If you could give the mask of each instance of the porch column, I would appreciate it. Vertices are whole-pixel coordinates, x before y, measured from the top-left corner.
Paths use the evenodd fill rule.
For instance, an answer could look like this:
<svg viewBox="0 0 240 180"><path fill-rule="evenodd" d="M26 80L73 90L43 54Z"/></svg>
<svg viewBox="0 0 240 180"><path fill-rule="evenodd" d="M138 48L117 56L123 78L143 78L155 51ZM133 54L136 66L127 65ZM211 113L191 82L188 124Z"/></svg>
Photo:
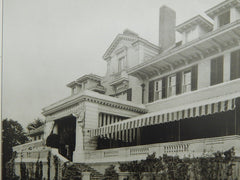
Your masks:
<svg viewBox="0 0 240 180"><path fill-rule="evenodd" d="M84 120L85 112L83 111L78 114L80 115L74 115L76 118L76 135L75 146L75 150L73 154L73 161L76 162L84 162L85 159L84 154L84 141L83 143L84 138L83 136Z"/></svg>

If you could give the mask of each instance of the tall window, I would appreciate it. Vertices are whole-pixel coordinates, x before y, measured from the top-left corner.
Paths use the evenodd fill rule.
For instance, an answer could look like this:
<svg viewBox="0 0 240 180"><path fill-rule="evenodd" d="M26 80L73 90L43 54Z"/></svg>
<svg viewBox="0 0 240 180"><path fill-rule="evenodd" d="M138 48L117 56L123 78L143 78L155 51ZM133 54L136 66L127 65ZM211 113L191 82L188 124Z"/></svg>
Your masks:
<svg viewBox="0 0 240 180"><path fill-rule="evenodd" d="M218 19L219 27L221 27L222 26L230 23L230 11L228 11L224 13L220 15L219 15Z"/></svg>
<svg viewBox="0 0 240 180"><path fill-rule="evenodd" d="M162 80L157 80L159 81L155 81L155 100L162 99Z"/></svg>
<svg viewBox="0 0 240 180"><path fill-rule="evenodd" d="M172 96L176 95L176 75L172 75L174 76L170 76L168 80L168 96Z"/></svg>
<svg viewBox="0 0 240 180"><path fill-rule="evenodd" d="M125 57L123 57L119 59L118 62L118 72L121 72L123 70L124 66L124 61Z"/></svg>
<svg viewBox="0 0 240 180"><path fill-rule="evenodd" d="M235 79L240 78L240 50L238 50L231 53L231 66L230 73L231 71L230 78L231 80Z"/></svg>
<svg viewBox="0 0 240 180"><path fill-rule="evenodd" d="M218 84L223 82L223 56L218 57L216 58L211 60L211 85L213 85Z"/></svg>
<svg viewBox="0 0 240 180"><path fill-rule="evenodd" d="M187 70L189 71L184 71L183 74L183 83L182 81L183 85L182 90L183 93L191 91L191 70Z"/></svg>

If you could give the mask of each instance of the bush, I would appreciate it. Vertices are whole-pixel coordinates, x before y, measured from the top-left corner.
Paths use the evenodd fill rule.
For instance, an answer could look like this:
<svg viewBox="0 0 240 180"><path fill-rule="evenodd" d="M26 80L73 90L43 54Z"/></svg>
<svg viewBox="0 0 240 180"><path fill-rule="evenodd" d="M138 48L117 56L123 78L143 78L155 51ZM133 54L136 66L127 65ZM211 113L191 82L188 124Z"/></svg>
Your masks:
<svg viewBox="0 0 240 180"><path fill-rule="evenodd" d="M140 180L143 176L143 172L147 172L153 179L157 177L163 179L168 180L172 180L176 179L180 180L191 179L199 179L210 180L227 179L232 178L233 170L234 163L232 162L236 159L234 156L234 149L232 148L227 151L223 152L217 152L212 155L214 156L209 156L197 158L184 158L182 159L177 156L171 156L163 155L163 157L155 158L155 153L148 155L145 160L120 163L120 168L119 166L120 171L125 172L130 172L133 177Z"/></svg>
<svg viewBox="0 0 240 180"><path fill-rule="evenodd" d="M111 166L105 169L104 178L105 176L104 180L117 180L118 179L118 175L115 169L115 166L113 165L109 165Z"/></svg>

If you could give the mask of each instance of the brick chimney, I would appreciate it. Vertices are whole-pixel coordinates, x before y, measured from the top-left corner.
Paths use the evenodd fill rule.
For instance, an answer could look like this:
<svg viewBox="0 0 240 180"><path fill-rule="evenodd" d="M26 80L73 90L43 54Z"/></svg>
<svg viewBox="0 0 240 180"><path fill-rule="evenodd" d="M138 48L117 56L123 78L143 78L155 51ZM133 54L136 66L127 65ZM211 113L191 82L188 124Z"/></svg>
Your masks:
<svg viewBox="0 0 240 180"><path fill-rule="evenodd" d="M160 7L159 27L159 45L163 51L171 47L175 44L175 35L176 17L176 12L168 7L167 6L164 6Z"/></svg>

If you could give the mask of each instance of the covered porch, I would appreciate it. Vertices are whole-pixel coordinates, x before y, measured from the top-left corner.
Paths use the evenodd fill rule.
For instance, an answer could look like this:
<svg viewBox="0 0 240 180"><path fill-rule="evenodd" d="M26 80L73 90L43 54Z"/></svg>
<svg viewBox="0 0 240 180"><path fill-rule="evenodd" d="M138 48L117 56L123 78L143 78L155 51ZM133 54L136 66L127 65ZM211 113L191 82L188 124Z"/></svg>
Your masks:
<svg viewBox="0 0 240 180"><path fill-rule="evenodd" d="M98 142L97 149L107 149L154 144L159 143L181 142L190 140L212 138L222 137L240 134L240 127L239 129L240 121L240 98L236 98L236 94L232 94L224 97L219 97L188 105L188 106L179 107L172 109L163 110L158 112L150 113L105 126L96 129L92 129L90 133L91 137L98 137Z"/></svg>

